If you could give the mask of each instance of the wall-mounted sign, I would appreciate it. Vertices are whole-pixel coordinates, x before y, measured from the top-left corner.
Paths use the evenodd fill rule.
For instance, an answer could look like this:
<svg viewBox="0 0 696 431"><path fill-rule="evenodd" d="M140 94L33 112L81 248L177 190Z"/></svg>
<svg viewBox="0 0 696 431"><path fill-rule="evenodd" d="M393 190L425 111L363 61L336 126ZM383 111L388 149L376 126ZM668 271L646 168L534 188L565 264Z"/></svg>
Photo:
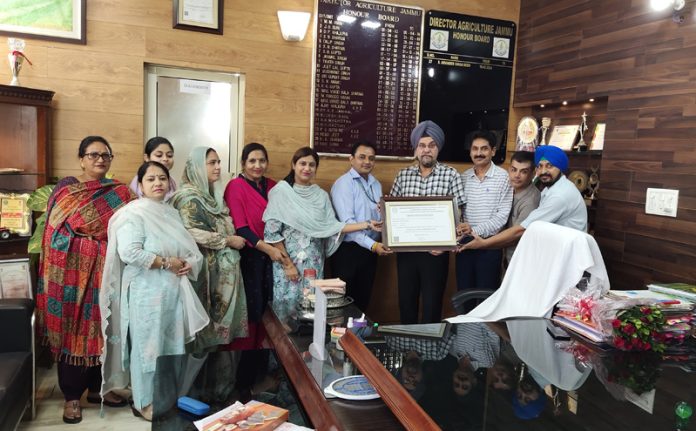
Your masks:
<svg viewBox="0 0 696 431"><path fill-rule="evenodd" d="M351 144L358 139L369 139L377 145L377 155L412 156L413 152L409 142L410 131L415 126L417 119L421 40L423 10L418 8L355 0L318 0L312 114L312 141L315 151L326 153L349 153Z"/></svg>
<svg viewBox="0 0 696 431"><path fill-rule="evenodd" d="M422 68L419 119L436 121L445 130L446 143L438 158L444 161L470 161L469 149L473 133L478 130L489 130L495 134L498 146L494 161L499 162L504 161L516 30L516 24L508 21L431 10L426 13L423 40L423 61Z"/></svg>

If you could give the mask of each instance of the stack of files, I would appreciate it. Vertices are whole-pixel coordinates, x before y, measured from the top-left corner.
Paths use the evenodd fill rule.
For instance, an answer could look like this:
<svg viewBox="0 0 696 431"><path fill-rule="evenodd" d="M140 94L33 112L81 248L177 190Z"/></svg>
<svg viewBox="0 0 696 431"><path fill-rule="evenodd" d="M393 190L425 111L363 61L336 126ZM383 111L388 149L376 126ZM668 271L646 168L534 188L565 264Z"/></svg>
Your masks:
<svg viewBox="0 0 696 431"><path fill-rule="evenodd" d="M696 285L684 283L655 283L647 285L649 290L655 292L659 292L670 296L687 300L692 302L696 302Z"/></svg>
<svg viewBox="0 0 696 431"><path fill-rule="evenodd" d="M616 299L624 299L628 298L635 299L644 299L653 301L661 306L664 313L692 312L696 305L693 301L670 294L665 293L661 291L653 290L652 287L658 285L649 285L650 290L632 290L622 291L612 290L607 293L607 296Z"/></svg>
<svg viewBox="0 0 696 431"><path fill-rule="evenodd" d="M606 342L608 337L595 327L587 323L574 318L558 314L556 314L551 319L553 322L595 343L601 343Z"/></svg>

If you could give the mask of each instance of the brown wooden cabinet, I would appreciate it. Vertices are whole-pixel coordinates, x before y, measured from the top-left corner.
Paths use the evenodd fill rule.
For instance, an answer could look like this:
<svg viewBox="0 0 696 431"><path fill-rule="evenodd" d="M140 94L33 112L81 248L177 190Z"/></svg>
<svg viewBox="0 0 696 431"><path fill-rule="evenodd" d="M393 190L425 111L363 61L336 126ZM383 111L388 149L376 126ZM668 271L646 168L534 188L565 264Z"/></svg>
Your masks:
<svg viewBox="0 0 696 431"><path fill-rule="evenodd" d="M28 193L46 184L49 180L50 164L49 148L51 116L51 102L55 92L14 86L0 85L0 192ZM0 258L26 256L28 237L14 238L0 242ZM10 169L19 171L13 172L6 172Z"/></svg>

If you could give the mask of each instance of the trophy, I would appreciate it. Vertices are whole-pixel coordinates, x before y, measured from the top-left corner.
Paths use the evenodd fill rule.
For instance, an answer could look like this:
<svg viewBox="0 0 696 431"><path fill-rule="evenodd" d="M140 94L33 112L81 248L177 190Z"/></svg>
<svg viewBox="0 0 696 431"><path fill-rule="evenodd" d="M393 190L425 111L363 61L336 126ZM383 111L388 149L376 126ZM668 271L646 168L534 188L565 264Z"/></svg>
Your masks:
<svg viewBox="0 0 696 431"><path fill-rule="evenodd" d="M599 187L599 183L600 183L598 171L599 170L599 166L595 167L591 167L592 172L591 173L588 180L588 185L589 183L588 189L592 191L589 197L590 200L593 201L597 199L597 190Z"/></svg>
<svg viewBox="0 0 696 431"><path fill-rule="evenodd" d="M541 122L542 125L541 128L542 133L539 145L547 145L546 140L546 136L547 132L551 125L552 120L548 117L542 117Z"/></svg>
<svg viewBox="0 0 696 431"><path fill-rule="evenodd" d="M9 85L14 86L20 86L18 76L25 58L29 64L32 64L24 54L25 42L23 39L13 38L8 38L8 44L10 52L9 51L8 58L12 74L12 80Z"/></svg>
<svg viewBox="0 0 696 431"><path fill-rule="evenodd" d="M587 145L584 140L584 132L588 131L587 120L587 115L584 111L582 115L582 120L579 129L579 140L574 149L579 152L587 150Z"/></svg>

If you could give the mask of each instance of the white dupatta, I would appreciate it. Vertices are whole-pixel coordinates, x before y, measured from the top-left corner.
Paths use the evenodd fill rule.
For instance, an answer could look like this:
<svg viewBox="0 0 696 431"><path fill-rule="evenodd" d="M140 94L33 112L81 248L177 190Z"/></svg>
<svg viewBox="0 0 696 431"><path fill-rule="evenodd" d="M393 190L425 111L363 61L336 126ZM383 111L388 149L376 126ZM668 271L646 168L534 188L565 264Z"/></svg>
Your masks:
<svg viewBox="0 0 696 431"><path fill-rule="evenodd" d="M192 341L197 333L208 325L209 317L199 300L188 278L195 280L203 263L203 258L196 243L185 228L178 212L169 205L146 198L142 198L131 202L117 211L110 220L108 230L108 243L99 298L102 323L101 327L104 343L104 348L101 355L102 369L102 396L115 388L124 388L128 385L130 373L126 366L127 350L127 328L122 328L121 315L121 298L127 298L130 283L146 271L153 269L139 268L135 271L124 271L126 265L119 255L117 231L130 221L135 220L139 223L143 223L143 229L147 236L152 235L159 238L166 238L162 252L165 256L177 256L185 259L193 268L187 277L177 277L178 286L172 286L173 290L178 287L184 312L184 327L185 343Z"/></svg>

